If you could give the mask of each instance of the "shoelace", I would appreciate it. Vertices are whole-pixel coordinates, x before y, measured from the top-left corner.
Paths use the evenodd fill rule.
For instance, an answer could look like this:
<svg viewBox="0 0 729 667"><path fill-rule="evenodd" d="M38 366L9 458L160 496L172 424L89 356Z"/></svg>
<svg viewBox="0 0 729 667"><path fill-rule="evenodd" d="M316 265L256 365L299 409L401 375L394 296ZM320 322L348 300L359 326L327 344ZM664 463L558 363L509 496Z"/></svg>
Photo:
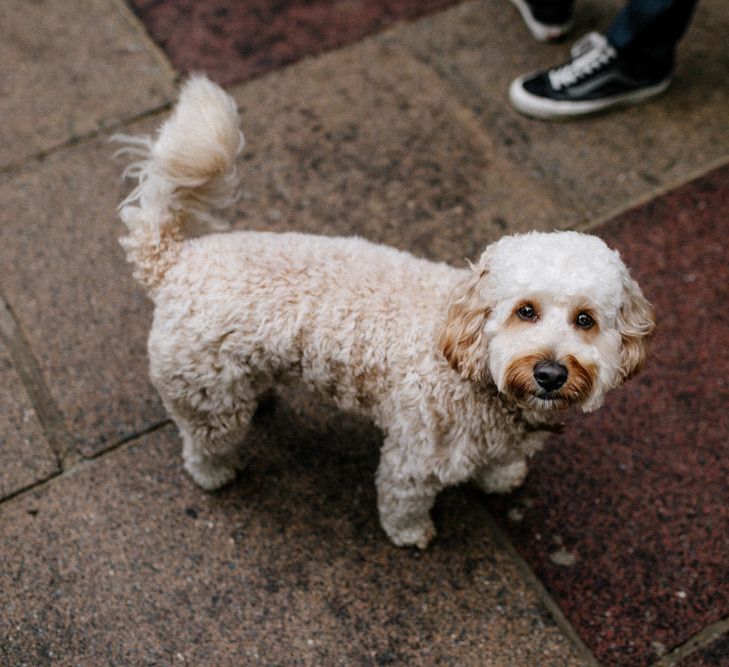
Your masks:
<svg viewBox="0 0 729 667"><path fill-rule="evenodd" d="M570 58L573 60L583 55L589 51L596 48L602 48L603 45L607 43L606 37L600 33L592 31L583 36L574 43L570 51Z"/></svg>
<svg viewBox="0 0 729 667"><path fill-rule="evenodd" d="M607 64L618 54L602 35L590 34L578 42L573 49L573 54L579 53L571 62L550 71L548 75L553 89L557 90L572 85L581 79L593 73ZM577 46L583 46L579 50Z"/></svg>

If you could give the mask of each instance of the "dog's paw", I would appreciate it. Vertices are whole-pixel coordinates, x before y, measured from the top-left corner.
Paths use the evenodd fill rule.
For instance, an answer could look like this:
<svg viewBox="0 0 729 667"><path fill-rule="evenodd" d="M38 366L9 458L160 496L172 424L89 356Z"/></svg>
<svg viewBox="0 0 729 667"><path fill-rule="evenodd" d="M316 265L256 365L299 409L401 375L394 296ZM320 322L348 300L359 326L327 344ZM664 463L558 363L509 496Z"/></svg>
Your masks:
<svg viewBox="0 0 729 667"><path fill-rule="evenodd" d="M425 549L437 533L432 521L428 518L427 520L410 526L394 528L383 523L383 527L389 538L396 546L403 547L407 547L414 546L420 549Z"/></svg>
<svg viewBox="0 0 729 667"><path fill-rule="evenodd" d="M232 465L214 464L199 462L195 462L185 461L185 468L191 476L197 485L207 491L213 491L218 489L233 481L237 474L238 468Z"/></svg>
<svg viewBox="0 0 729 667"><path fill-rule="evenodd" d="M506 494L512 491L522 485L526 477L527 471L527 466L525 461L518 461L504 466L491 468L481 472L476 476L475 480L479 487L486 493Z"/></svg>

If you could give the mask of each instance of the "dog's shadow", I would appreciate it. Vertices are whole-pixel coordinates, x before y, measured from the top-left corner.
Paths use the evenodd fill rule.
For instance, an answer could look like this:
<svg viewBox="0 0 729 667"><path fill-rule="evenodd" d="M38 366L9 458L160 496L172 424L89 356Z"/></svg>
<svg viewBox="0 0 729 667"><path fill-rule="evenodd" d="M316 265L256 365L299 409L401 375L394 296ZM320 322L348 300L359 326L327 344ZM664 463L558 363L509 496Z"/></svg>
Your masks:
<svg viewBox="0 0 729 667"><path fill-rule="evenodd" d="M252 514L267 525L267 529L287 533L302 531L317 535L319 539L354 539L357 534L375 535L378 531L374 478L383 434L368 421L337 410L335 406L302 390L282 387L263 398L241 448L246 464L233 483L212 496L218 511L229 513L233 507L241 513L240 519Z"/></svg>
<svg viewBox="0 0 729 667"><path fill-rule="evenodd" d="M360 548L378 548L389 543L378 522L375 476L384 434L369 421L338 410L334 405L299 388L279 387L262 401L242 448L247 464L233 483L208 497L210 509L234 528L232 538L246 541L251 534L265 533L275 541L281 539L321 545L354 545ZM463 486L441 492L432 513L439 530L438 545L462 545L483 535L478 508L480 494Z"/></svg>

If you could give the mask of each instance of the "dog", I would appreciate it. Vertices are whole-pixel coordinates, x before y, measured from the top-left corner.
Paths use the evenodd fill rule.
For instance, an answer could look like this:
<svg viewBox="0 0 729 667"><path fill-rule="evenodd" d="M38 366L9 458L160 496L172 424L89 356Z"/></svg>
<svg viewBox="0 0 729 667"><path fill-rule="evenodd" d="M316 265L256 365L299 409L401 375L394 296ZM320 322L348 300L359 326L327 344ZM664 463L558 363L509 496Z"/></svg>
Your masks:
<svg viewBox="0 0 729 667"><path fill-rule="evenodd" d="M244 144L235 101L204 76L194 76L183 85L177 106L155 137L120 137L138 159L125 170L137 185L120 206L120 216L129 232L121 241L137 278L156 305L148 345L151 378L182 437L185 468L200 487L212 491L232 481L241 465L240 447L259 400L277 383L297 382L332 399L342 409L369 417L385 433L376 480L380 525L395 545L425 548L436 533L429 513L439 490L471 480L487 493L507 493L524 482L529 457L542 447L561 410L574 406L588 412L599 407L607 393L641 368L655 324L654 311L617 253L595 236L572 231L510 235L488 246L477 262L461 269L361 239L247 231L186 236L199 223L221 226L213 212L233 203L238 185L235 162Z"/></svg>

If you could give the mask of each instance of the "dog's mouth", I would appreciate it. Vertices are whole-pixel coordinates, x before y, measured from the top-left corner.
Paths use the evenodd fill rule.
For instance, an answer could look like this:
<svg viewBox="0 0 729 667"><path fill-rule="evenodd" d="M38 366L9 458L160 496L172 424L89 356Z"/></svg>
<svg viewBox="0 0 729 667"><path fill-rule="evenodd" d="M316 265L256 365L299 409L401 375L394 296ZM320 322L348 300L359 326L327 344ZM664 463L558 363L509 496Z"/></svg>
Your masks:
<svg viewBox="0 0 729 667"><path fill-rule="evenodd" d="M573 396L565 395L558 391L547 392L540 390L533 392L527 396L523 397L520 401L530 407L545 410L564 410L574 405L577 405L582 402L579 398Z"/></svg>
<svg viewBox="0 0 729 667"><path fill-rule="evenodd" d="M548 402L556 402L561 400L565 400L565 397L561 395L560 391L548 391L540 390L532 394L536 398Z"/></svg>

